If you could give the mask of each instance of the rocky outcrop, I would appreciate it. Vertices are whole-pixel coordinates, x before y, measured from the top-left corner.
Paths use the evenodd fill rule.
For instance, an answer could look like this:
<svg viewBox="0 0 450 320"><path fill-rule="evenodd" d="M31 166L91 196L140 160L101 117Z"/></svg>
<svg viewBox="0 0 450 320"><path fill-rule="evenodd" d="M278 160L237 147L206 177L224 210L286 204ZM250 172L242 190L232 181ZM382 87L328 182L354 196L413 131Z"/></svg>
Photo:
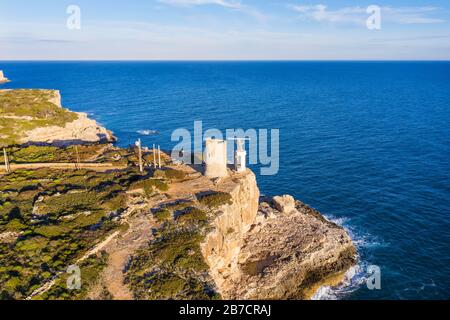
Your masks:
<svg viewBox="0 0 450 320"><path fill-rule="evenodd" d="M259 194L259 190L256 183L256 176L250 171L247 172L235 178L228 186L224 188L230 194L232 198L231 204L224 205L215 213L216 217L212 224L213 231L207 235L202 247L202 251L206 261L210 267L210 271L218 287L224 292L229 285L228 283L237 279L240 274L238 262L238 258L240 250L244 243L244 237L254 223L258 210Z"/></svg>
<svg viewBox="0 0 450 320"><path fill-rule="evenodd" d="M274 205L277 210L283 213L287 213L291 212L295 210L295 200L292 196L288 195L283 195L285 196L275 196L272 201Z"/></svg>
<svg viewBox="0 0 450 320"><path fill-rule="evenodd" d="M95 120L89 119L87 114L83 113L74 113L77 115L77 119L71 122L66 123L65 127L55 126L51 126L39 127L25 133L25 137L21 139L21 144L50 144L58 146L62 146L81 143L112 142L116 140L111 131L99 125ZM61 108L61 97L59 91L54 91L53 97L49 101Z"/></svg>
<svg viewBox="0 0 450 320"><path fill-rule="evenodd" d="M22 144L51 144L57 146L63 146L73 144L105 142L113 142L115 139L111 132L98 124L95 120L89 119L87 115L83 113L77 113L78 119L68 123L63 127L56 126L40 127L32 130L25 133L26 137L21 140Z"/></svg>
<svg viewBox="0 0 450 320"><path fill-rule="evenodd" d="M3 72L4 71L0 70L0 83L10 82L9 81L9 79L5 77Z"/></svg>
<svg viewBox="0 0 450 320"><path fill-rule="evenodd" d="M328 278L345 272L355 263L356 251L351 239L343 228L327 220L318 212L290 196L275 197L259 204L259 192L254 174L249 171L240 178L234 179L235 185L231 191L232 203L219 209L211 233L207 236L202 249L205 259L210 267L212 275L221 294L224 299L308 299L312 294L311 289L325 282Z"/></svg>
<svg viewBox="0 0 450 320"><path fill-rule="evenodd" d="M230 298L249 299L308 299L313 293L310 289L317 288L322 283L326 283L328 278L346 272L356 261L356 250L350 238L343 228L327 220L316 211L296 200L294 210L287 212L279 212L272 205L262 204L260 214L267 218L260 223L255 225L246 235L238 259L240 274L238 281L229 295Z"/></svg>

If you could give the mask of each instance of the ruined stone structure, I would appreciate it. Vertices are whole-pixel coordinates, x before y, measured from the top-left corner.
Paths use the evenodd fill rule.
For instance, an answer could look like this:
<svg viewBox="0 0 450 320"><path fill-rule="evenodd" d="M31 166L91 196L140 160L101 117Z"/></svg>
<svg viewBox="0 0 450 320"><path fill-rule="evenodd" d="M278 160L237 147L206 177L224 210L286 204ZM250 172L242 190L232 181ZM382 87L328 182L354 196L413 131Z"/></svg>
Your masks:
<svg viewBox="0 0 450 320"><path fill-rule="evenodd" d="M207 138L206 143L204 158L205 168L204 173L206 177L213 178L220 178L228 176L227 165L227 142L223 140Z"/></svg>

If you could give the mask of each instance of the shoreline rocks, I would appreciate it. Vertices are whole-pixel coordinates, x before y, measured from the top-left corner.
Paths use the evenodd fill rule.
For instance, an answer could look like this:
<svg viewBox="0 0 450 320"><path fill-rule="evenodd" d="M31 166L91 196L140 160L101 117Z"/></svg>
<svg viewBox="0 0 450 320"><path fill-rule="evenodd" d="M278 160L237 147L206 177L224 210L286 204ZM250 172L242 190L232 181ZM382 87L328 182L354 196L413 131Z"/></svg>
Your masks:
<svg viewBox="0 0 450 320"><path fill-rule="evenodd" d="M9 79L5 77L3 72L4 71L0 70L0 84L5 83L10 81Z"/></svg>
<svg viewBox="0 0 450 320"><path fill-rule="evenodd" d="M71 119L63 124L53 124L50 117L49 124L45 124L46 116L37 118L31 109L28 114L23 112L17 115L13 114L2 114L0 118L11 120L10 125L17 127L16 132L10 133L14 138L14 144L26 146L31 145L51 145L59 147L64 147L70 145L92 143L109 143L117 140L113 135L113 133L102 126L92 119L90 119L86 113L76 112L71 111L62 107L61 100L61 96L59 90L34 90L36 93L35 101L40 98L39 93L45 96L45 100L50 103L49 109L54 108L61 108L68 114L72 115ZM43 124L27 130L20 128L27 128L23 123L38 123L40 120ZM29 97L26 98L30 100L28 108L32 109L34 101ZM13 92L17 90L0 90L2 92ZM52 111L49 111L50 116ZM16 121L17 125L13 122Z"/></svg>
<svg viewBox="0 0 450 320"><path fill-rule="evenodd" d="M249 171L244 175L235 180L236 185L231 191L232 203L221 208L216 214L216 218L212 224L213 229L203 244L202 252L210 268L211 274L223 298L234 300L260 299L264 300L281 299L309 299L312 295L311 291L327 282L329 278L343 274L357 262L356 249L350 237L343 228L327 220L317 211L288 195L279 196L259 202L259 192L254 174Z"/></svg>
<svg viewBox="0 0 450 320"><path fill-rule="evenodd" d="M117 141L113 135L112 132L101 126L94 120L89 118L86 113L74 112L78 117L78 119L68 123L63 127L54 126L44 127L40 127L30 131L26 132L26 137L21 141L25 144L49 144L57 146L65 146L73 144L94 143L105 143ZM49 101L62 108L60 91L54 89L54 95Z"/></svg>
<svg viewBox="0 0 450 320"><path fill-rule="evenodd" d="M113 135L112 132L101 126L94 120L90 119L86 113L75 113L78 115L78 119L68 123L63 127L53 126L45 127L41 127L25 132L26 137L21 140L21 143L25 145L52 145L60 147L76 144L93 143L107 143L116 141L116 139Z"/></svg>

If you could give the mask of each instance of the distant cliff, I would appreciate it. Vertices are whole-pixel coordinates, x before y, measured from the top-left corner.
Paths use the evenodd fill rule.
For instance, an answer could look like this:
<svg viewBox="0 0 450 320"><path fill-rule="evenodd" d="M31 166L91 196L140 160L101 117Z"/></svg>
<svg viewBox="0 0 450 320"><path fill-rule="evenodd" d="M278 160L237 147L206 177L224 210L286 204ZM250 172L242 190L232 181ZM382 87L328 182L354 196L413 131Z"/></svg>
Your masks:
<svg viewBox="0 0 450 320"><path fill-rule="evenodd" d="M5 77L3 72L4 71L0 70L0 83L4 83L9 81L9 79Z"/></svg>
<svg viewBox="0 0 450 320"><path fill-rule="evenodd" d="M86 114L73 112L63 108L62 109L59 91L51 90L0 90L0 145L49 144L62 146L65 145L98 142L110 142L115 140L111 132L102 127L95 121L88 118Z"/></svg>

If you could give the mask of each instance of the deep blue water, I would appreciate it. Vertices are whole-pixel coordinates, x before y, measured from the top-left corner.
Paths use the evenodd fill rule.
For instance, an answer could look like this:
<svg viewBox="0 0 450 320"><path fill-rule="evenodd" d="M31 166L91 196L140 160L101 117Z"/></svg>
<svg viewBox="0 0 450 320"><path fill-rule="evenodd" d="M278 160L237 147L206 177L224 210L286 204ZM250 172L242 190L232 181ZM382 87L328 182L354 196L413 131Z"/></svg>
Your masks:
<svg viewBox="0 0 450 320"><path fill-rule="evenodd" d="M446 62L162 62L155 63L65 62L52 63L0 62L0 67L12 81L3 88L49 88L61 90L64 106L76 111L86 111L120 137L119 145L127 145L139 137L149 144L156 142L168 150L175 144L169 140L173 128L193 128L193 120L203 120L204 128L280 128L280 171L276 176L257 177L264 194L291 194L347 227L358 244L362 269L371 263L381 267L382 290L368 290L363 284L342 297L349 299L450 299L450 63ZM137 131L144 129L158 130L161 134L153 136L138 136Z"/></svg>

